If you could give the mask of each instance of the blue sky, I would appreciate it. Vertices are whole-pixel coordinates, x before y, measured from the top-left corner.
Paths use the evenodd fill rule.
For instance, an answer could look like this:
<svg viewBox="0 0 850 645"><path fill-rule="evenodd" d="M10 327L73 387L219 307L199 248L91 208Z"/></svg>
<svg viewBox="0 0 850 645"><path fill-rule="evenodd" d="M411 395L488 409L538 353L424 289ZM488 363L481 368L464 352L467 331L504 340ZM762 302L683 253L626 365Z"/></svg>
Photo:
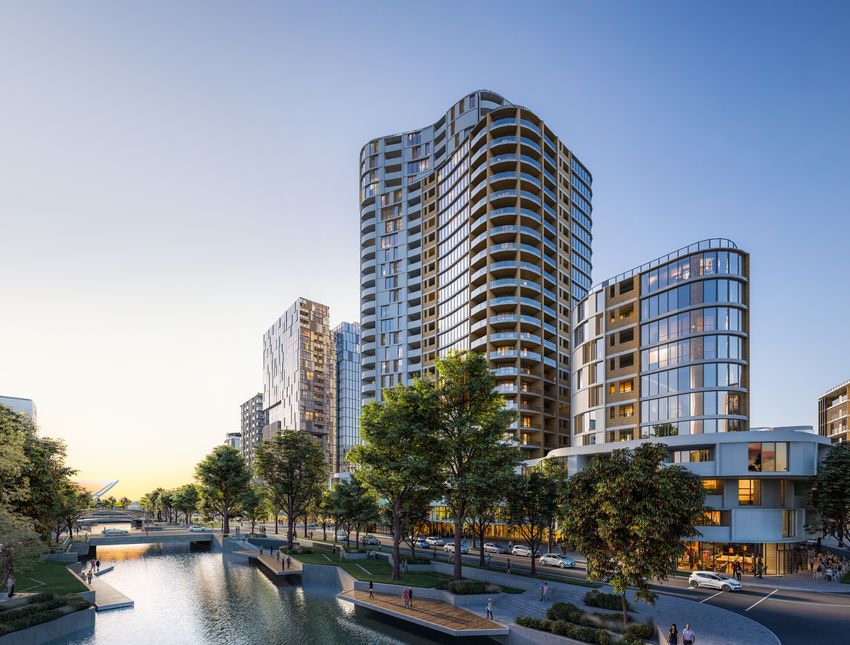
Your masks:
<svg viewBox="0 0 850 645"><path fill-rule="evenodd" d="M704 237L729 236L752 253L752 420L754 425L815 424L817 395L850 376L850 342L846 340L850 169L850 6L845 3L526 2L342 3L181 2L117 3L5 2L0 7L0 261L5 299L0 324L0 393L35 398L45 430L70 441L72 459L88 479L124 477L124 493L136 494L160 481L171 486L189 479L194 462L238 425L238 405L261 387L261 334L299 294L331 305L334 322L358 317L357 154L371 137L433 123L454 101L475 88L490 88L540 114L594 174L594 282Z"/></svg>

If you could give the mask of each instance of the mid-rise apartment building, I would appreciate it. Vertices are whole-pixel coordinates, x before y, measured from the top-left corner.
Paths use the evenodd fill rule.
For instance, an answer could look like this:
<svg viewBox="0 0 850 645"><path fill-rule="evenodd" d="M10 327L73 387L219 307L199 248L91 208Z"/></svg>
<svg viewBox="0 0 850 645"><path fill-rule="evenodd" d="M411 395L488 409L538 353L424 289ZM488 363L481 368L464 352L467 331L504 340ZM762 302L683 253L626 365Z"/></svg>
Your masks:
<svg viewBox="0 0 850 645"><path fill-rule="evenodd" d="M249 467L253 465L254 449L261 443L263 436L263 429L268 423L268 418L264 406L263 393L257 393L241 405L241 436L240 447L242 455Z"/></svg>
<svg viewBox="0 0 850 645"><path fill-rule="evenodd" d="M335 381L334 338L330 328L328 306L299 297L263 336L263 369L264 389L263 396L268 423L263 430L263 441L282 429L307 432L321 442L329 464L334 465L336 449L335 416Z"/></svg>
<svg viewBox="0 0 850 645"><path fill-rule="evenodd" d="M358 323L343 322L334 328L336 376L336 430L337 436L334 472L348 471L350 469L346 457L349 450L360 442L359 426L361 405L360 394L360 327Z"/></svg>
<svg viewBox="0 0 850 645"><path fill-rule="evenodd" d="M711 434L748 429L749 407L749 256L728 239L712 239L695 243L598 284L573 309L572 403L574 447L658 436Z"/></svg>
<svg viewBox="0 0 850 645"><path fill-rule="evenodd" d="M574 300L583 298L591 284L592 175L539 116L491 91L481 90L463 97L431 126L372 140L360 152L362 401L381 399L381 390L434 371L436 359L452 350L472 349L486 354L498 377L498 389L517 412L514 434L528 459L569 442L570 311Z"/></svg>
<svg viewBox="0 0 850 645"><path fill-rule="evenodd" d="M37 424L37 412L36 407L32 399L8 396L0 396L0 404L9 408L17 413L26 415L32 420L33 424Z"/></svg>
<svg viewBox="0 0 850 645"><path fill-rule="evenodd" d="M850 430L848 430L848 418L850 418L850 380L845 382L833 388L818 399L818 430L820 435L829 438L832 443L837 443L850 440Z"/></svg>
<svg viewBox="0 0 850 645"><path fill-rule="evenodd" d="M224 444L233 448L241 452L242 438L242 434L234 432L232 433L227 433L225 437Z"/></svg>

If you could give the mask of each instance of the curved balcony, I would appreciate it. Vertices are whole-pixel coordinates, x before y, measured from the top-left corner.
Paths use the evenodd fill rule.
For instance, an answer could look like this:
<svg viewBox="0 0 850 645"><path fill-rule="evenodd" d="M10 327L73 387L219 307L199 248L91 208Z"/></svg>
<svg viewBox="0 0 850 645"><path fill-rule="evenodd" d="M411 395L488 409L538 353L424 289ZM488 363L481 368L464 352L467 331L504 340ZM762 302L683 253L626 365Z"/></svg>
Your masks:
<svg viewBox="0 0 850 645"><path fill-rule="evenodd" d="M494 257L498 255L502 256L506 255L527 254L538 258L542 257L541 251L537 248L527 244L521 244L513 242L509 243L493 244L475 254L471 260L471 266L489 254Z"/></svg>
<svg viewBox="0 0 850 645"><path fill-rule="evenodd" d="M522 136L520 139L520 145L523 146L528 147L534 150L539 153L542 153L542 150L539 144L535 142L529 138Z"/></svg>

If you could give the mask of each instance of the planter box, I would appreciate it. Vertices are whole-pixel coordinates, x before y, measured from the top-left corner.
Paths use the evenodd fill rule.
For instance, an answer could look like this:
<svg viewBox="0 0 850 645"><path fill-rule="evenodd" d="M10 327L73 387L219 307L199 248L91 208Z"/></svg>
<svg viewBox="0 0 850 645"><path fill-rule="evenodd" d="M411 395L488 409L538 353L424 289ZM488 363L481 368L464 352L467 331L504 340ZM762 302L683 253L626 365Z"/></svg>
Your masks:
<svg viewBox="0 0 850 645"><path fill-rule="evenodd" d="M579 641L547 632L531 628L525 627L512 623L509 627L510 633L507 639L507 645L587 645Z"/></svg>
<svg viewBox="0 0 850 645"><path fill-rule="evenodd" d="M4 636L0 636L0 645L39 645L43 643L64 637L78 631L95 627L95 611L93 607L69 614L56 619L26 629L13 632Z"/></svg>

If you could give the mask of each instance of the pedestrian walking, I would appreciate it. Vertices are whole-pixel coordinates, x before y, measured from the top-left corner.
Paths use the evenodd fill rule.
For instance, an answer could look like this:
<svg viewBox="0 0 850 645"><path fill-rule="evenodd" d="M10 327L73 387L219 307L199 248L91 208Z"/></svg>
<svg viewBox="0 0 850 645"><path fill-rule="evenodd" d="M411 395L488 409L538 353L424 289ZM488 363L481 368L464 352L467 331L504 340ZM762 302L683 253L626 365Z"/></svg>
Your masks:
<svg viewBox="0 0 850 645"><path fill-rule="evenodd" d="M507 558L506 568L506 572L509 576L511 573L511 563L510 558Z"/></svg>
<svg viewBox="0 0 850 645"><path fill-rule="evenodd" d="M548 582L544 582L543 585L543 592L544 600L548 601L549 599L549 594L550 590L549 589Z"/></svg>
<svg viewBox="0 0 850 645"><path fill-rule="evenodd" d="M373 582L370 578L368 587L369 591L369 598L374 598L373 589Z"/></svg>
<svg viewBox="0 0 850 645"><path fill-rule="evenodd" d="M14 589L16 580L11 572L8 576L6 581L7 593L8 598L12 598L14 595Z"/></svg>
<svg viewBox="0 0 850 645"><path fill-rule="evenodd" d="M92 579L92 572L90 569L89 572L87 574L87 580L89 585L91 585Z"/></svg>
<svg viewBox="0 0 850 645"><path fill-rule="evenodd" d="M290 569L292 568L292 562L291 557L287 555L286 560L286 567Z"/></svg>
<svg viewBox="0 0 850 645"><path fill-rule="evenodd" d="M492 597L488 599L486 607L486 615L488 620L493 620L493 601Z"/></svg>
<svg viewBox="0 0 850 645"><path fill-rule="evenodd" d="M542 582L538 585L539 599L542 602L544 600L545 588L543 583Z"/></svg>
<svg viewBox="0 0 850 645"><path fill-rule="evenodd" d="M408 588L408 593L409 605L411 609L413 606L413 593L412 588Z"/></svg>
<svg viewBox="0 0 850 645"><path fill-rule="evenodd" d="M407 588L404 588L402 595L403 603L405 608L409 607L409 592Z"/></svg>
<svg viewBox="0 0 850 645"><path fill-rule="evenodd" d="M691 628L690 624L686 624L686 626L682 634L683 645L694 645L696 638L694 633Z"/></svg>
<svg viewBox="0 0 850 645"><path fill-rule="evenodd" d="M678 632L676 624L672 624L669 630L667 638L668 645L678 645Z"/></svg>
<svg viewBox="0 0 850 645"><path fill-rule="evenodd" d="M96 571L99 572L101 564L100 560L98 559L95 561Z"/></svg>

